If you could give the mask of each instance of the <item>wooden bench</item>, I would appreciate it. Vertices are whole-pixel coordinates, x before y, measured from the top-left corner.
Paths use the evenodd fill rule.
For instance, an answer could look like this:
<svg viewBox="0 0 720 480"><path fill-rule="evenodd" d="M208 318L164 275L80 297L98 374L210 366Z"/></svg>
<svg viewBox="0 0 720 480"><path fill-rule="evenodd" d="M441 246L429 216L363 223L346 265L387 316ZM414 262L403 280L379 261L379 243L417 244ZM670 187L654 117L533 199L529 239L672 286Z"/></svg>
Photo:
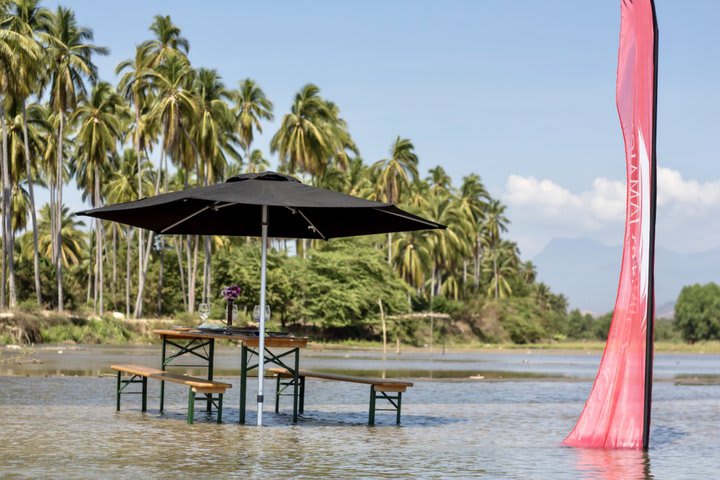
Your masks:
<svg viewBox="0 0 720 480"><path fill-rule="evenodd" d="M298 374L299 386L299 412L304 413L305 378L314 378L333 381L340 381L370 385L370 399L368 423L371 426L375 424L375 412L381 410L396 412L396 424L400 425L401 417L402 393L414 385L413 383L399 380L342 375L338 374L300 370ZM280 396L287 395L282 392L287 388L294 385L294 375L285 368L270 368L269 371L275 375L277 380L276 391L275 412L279 411ZM376 408L377 399L386 399L393 408ZM388 395L393 393L396 395Z"/></svg>
<svg viewBox="0 0 720 480"><path fill-rule="evenodd" d="M217 408L217 424L222 422L222 408L223 396L227 388L231 388L231 384L210 380L172 373L158 369L140 365L127 364L123 365L111 365L112 369L117 371L116 411L120 411L121 395L142 394L142 412L147 410L147 379L151 378L161 381L183 384L189 386L187 423L192 424L194 420L194 405L196 398L196 394L204 394L200 399L206 399ZM142 383L142 392L124 392L127 386L135 383ZM123 374L130 375L129 379L123 378ZM217 394L217 398L213 398L212 394Z"/></svg>

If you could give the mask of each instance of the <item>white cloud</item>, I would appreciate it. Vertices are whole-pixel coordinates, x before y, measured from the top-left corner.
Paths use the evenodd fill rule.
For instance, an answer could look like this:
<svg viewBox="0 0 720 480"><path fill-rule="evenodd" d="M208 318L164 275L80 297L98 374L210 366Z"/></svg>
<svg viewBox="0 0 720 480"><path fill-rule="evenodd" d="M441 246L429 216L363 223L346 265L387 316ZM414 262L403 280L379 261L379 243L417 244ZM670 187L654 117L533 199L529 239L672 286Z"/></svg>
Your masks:
<svg viewBox="0 0 720 480"><path fill-rule="evenodd" d="M625 181L597 177L588 188L579 192L575 192L548 179L510 175L507 180L502 199L508 205L512 226L511 234L518 242L524 253L531 256L538 252L551 239L557 237L591 237L612 244L621 244L624 224L626 192ZM660 167L658 171L658 207L657 244L678 251L697 251L720 247L720 222L716 221L720 214L720 180L702 181L684 178L679 171Z"/></svg>

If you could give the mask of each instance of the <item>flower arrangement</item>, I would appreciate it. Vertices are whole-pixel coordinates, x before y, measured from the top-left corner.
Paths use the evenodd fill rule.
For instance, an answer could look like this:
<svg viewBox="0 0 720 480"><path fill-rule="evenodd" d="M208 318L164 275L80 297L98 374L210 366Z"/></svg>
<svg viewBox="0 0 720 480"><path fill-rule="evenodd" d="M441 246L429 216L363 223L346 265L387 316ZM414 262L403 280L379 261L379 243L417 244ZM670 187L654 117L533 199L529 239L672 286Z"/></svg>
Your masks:
<svg viewBox="0 0 720 480"><path fill-rule="evenodd" d="M232 285L222 289L221 293L226 301L233 301L239 297L242 293L242 287L238 285Z"/></svg>
<svg viewBox="0 0 720 480"><path fill-rule="evenodd" d="M226 323L228 327L232 326L232 305L235 300L240 296L242 292L242 288L238 285L232 285L222 289L221 293L227 303L227 319Z"/></svg>

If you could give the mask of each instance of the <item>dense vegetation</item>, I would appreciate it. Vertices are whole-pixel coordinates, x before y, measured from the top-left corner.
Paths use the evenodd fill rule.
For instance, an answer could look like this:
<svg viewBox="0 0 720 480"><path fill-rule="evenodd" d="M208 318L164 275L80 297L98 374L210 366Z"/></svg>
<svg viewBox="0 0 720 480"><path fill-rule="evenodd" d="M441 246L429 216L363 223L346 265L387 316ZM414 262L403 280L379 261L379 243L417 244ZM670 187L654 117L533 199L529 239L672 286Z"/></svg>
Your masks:
<svg viewBox="0 0 720 480"><path fill-rule="evenodd" d="M691 343L707 340L720 340L720 287L715 283L710 283L703 285L696 284L690 286L686 286L682 289L675 306L675 326L681 332L683 339Z"/></svg>
<svg viewBox="0 0 720 480"><path fill-rule="evenodd" d="M418 169L419 160L411 139L388 136L388 157L365 162L338 105L323 96L315 84L300 87L267 146L258 149L254 138L274 115L274 105L252 78L226 82L214 69L192 65L187 55L191 44L168 16L156 16L149 27L149 37L137 44L134 56L117 65L118 85L99 80L94 60L109 50L93 43L93 30L79 24L73 11L63 7L51 12L37 0L0 0L0 91L2 202L2 260L0 284L0 308L50 309L92 312L102 317L109 310L124 312L126 317L169 316L194 311L199 301L213 303L214 315L221 316L220 288L237 282L245 289L239 303L244 310L258 303L259 247L256 239L191 236L161 236L108 222L80 220L63 203L63 188L74 183L93 206L134 200L167 191L219 182L237 173L262 171L269 167L268 153L277 156L277 168L314 185L396 205L449 226L445 231L418 232L327 242L273 240L269 263L269 301L279 327L314 327L343 336L375 337L381 304L388 315L417 311L446 311L468 328L456 328L454 334L490 341L534 342L543 339L602 337L604 325L587 326L587 317L575 311L568 315L566 299L537 281L533 263L521 260L519 249L505 235L509 223L503 204L488 193L479 175L471 174L455 184L440 165L430 169L424 177ZM36 206L34 188L49 189L50 203Z"/></svg>

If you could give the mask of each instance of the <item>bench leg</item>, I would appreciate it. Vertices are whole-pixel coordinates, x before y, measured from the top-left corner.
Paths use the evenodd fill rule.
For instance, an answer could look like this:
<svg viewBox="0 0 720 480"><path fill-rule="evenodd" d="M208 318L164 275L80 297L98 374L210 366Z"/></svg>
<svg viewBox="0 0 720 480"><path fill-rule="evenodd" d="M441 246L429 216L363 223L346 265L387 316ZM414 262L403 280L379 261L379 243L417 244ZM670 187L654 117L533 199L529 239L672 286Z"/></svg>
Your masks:
<svg viewBox="0 0 720 480"><path fill-rule="evenodd" d="M402 392L398 392L397 399L397 408L396 421L396 425L400 425L401 421L401 410Z"/></svg>
<svg viewBox="0 0 720 480"><path fill-rule="evenodd" d="M142 380L142 395L141 393L142 399L142 412L145 412L147 409L147 377L143 377Z"/></svg>
<svg viewBox="0 0 720 480"><path fill-rule="evenodd" d="M116 411L120 411L120 407L121 401L120 403L121 391L121 382L122 372L118 371L117 376L116 398Z"/></svg>
<svg viewBox="0 0 720 480"><path fill-rule="evenodd" d="M293 382L293 423L296 423L298 420L299 398L298 399L299 393L299 349L295 348Z"/></svg>
<svg viewBox="0 0 720 480"><path fill-rule="evenodd" d="M192 387L189 388L188 404L187 423L189 424L193 424L194 420L194 412L195 394L193 391Z"/></svg>
<svg viewBox="0 0 720 480"><path fill-rule="evenodd" d="M305 381L306 377L301 375L300 380L300 388L299 409L299 413L303 414L304 412L304 408L305 386Z"/></svg>
<svg viewBox="0 0 720 480"><path fill-rule="evenodd" d="M275 404L275 413L278 414L279 412L280 390L281 392L281 376L277 374L276 379L276 383Z"/></svg>
<svg viewBox="0 0 720 480"><path fill-rule="evenodd" d="M222 423L222 415L223 397L223 393L220 393L218 398L217 411L217 422L218 424Z"/></svg>
<svg viewBox="0 0 720 480"><path fill-rule="evenodd" d="M243 342L241 349L241 362L240 385L240 394L239 417L239 424L245 424L246 393L247 387L247 348Z"/></svg>
<svg viewBox="0 0 720 480"><path fill-rule="evenodd" d="M370 400L369 413L368 426L375 426L375 415L376 401L376 397L375 386L371 384L370 393Z"/></svg>

